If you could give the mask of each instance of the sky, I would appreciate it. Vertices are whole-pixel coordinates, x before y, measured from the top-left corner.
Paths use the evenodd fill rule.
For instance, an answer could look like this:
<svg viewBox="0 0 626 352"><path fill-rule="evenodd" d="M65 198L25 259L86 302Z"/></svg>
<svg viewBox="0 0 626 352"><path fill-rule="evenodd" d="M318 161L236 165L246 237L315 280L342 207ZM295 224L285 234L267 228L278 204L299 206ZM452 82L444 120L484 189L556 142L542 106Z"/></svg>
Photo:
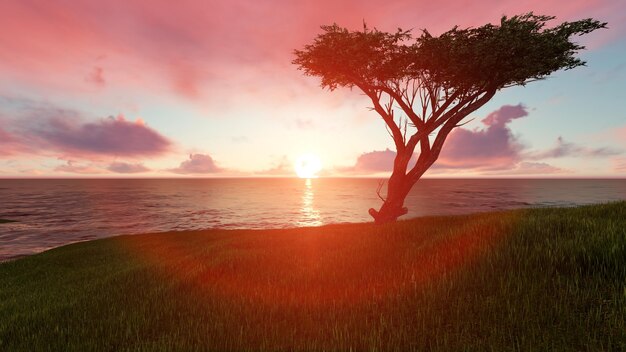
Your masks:
<svg viewBox="0 0 626 352"><path fill-rule="evenodd" d="M545 80L503 90L468 118L472 121L450 134L440 157L425 177L623 177L626 173L626 111L626 1L584 0L557 1L521 0L510 1L332 0L305 1L181 0L176 1L134 0L119 1L5 0L0 2L0 177L242 177L295 176L293 165L301 154L317 155L322 164L321 176L384 176L391 170L394 145L380 117L368 108L371 102L355 89L324 90L316 77L306 77L291 63L294 49L300 49L321 32L320 25L336 23L351 29L361 29L363 21L381 30L412 29L416 35L423 28L436 35L456 26L467 27L499 22L501 16L530 12L557 16L553 24L591 17L608 23L608 27L575 40L588 48L579 55L588 66L555 73Z"/></svg>

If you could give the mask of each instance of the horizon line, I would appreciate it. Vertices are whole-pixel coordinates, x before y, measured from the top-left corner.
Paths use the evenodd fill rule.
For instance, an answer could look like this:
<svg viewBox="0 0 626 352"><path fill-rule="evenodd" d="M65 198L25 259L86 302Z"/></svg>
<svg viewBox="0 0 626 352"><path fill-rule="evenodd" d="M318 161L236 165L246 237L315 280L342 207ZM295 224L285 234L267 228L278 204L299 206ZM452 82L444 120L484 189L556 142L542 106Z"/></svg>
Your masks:
<svg viewBox="0 0 626 352"><path fill-rule="evenodd" d="M74 177L70 176L30 176L26 177L6 176L0 176L0 180L103 180L149 180L153 179L158 180L191 180L196 179L200 180L211 179L301 179L305 180L310 179L388 179L390 176L322 176L310 178L301 178L297 176L264 176L257 175L253 176L169 176L163 177L157 176L153 177L147 176L139 176L135 177L123 176L110 176L106 177L98 176L78 176ZM562 177L564 176L546 176L495 175L491 176L437 176L423 177L420 179L435 179L439 180L452 179L474 179L497 180L503 179L516 180L542 179L567 180L602 180L626 180L626 175L616 176L596 175L574 176Z"/></svg>

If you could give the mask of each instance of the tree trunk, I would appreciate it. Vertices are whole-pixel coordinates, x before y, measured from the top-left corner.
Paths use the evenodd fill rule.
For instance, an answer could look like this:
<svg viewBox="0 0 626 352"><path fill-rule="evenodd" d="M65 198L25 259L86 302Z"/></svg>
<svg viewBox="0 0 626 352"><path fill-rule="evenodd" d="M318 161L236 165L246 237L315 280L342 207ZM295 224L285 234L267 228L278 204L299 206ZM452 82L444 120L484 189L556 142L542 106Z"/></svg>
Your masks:
<svg viewBox="0 0 626 352"><path fill-rule="evenodd" d="M413 182L405 175L404 170L400 173L394 170L388 182L387 195L386 199L378 211L372 208L369 209L369 213L374 219L375 223L380 224L392 222L396 221L398 217L407 214L408 210L407 208L403 206L405 198L415 182Z"/></svg>
<svg viewBox="0 0 626 352"><path fill-rule="evenodd" d="M369 209L369 214L373 217L376 224L382 224L396 221L399 217L408 213L408 209L403 205L406 197L414 185L435 161L438 157L440 150L438 149L429 152L420 157L409 173L407 175L407 169L413 150L411 149L402 153L398 153L394 162L394 169L388 183L387 195L381 207L378 211L372 208Z"/></svg>

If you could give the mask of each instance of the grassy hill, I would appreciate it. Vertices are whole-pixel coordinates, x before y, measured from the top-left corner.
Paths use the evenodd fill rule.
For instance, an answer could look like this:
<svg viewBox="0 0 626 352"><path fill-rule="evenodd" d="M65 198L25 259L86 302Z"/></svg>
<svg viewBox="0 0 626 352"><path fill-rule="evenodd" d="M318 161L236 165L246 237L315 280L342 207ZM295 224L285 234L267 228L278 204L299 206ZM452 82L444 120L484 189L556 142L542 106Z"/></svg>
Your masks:
<svg viewBox="0 0 626 352"><path fill-rule="evenodd" d="M141 351L200 350L491 350L496 351L519 350L626 350L626 201L612 204L560 209L534 209L448 217L425 217L387 225L353 224L283 230L241 231L219 230L126 236L73 244L0 265L0 351L75 350Z"/></svg>

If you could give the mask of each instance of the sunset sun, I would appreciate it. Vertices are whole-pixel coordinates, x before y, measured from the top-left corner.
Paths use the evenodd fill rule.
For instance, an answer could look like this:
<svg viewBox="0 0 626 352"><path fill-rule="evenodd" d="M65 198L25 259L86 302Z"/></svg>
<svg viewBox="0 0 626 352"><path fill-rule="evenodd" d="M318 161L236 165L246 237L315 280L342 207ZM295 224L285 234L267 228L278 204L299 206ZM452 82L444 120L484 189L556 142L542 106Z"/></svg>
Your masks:
<svg viewBox="0 0 626 352"><path fill-rule="evenodd" d="M294 165L295 172L299 178L315 178L321 169L321 163L320 159L317 155L311 154L305 154L298 157Z"/></svg>

